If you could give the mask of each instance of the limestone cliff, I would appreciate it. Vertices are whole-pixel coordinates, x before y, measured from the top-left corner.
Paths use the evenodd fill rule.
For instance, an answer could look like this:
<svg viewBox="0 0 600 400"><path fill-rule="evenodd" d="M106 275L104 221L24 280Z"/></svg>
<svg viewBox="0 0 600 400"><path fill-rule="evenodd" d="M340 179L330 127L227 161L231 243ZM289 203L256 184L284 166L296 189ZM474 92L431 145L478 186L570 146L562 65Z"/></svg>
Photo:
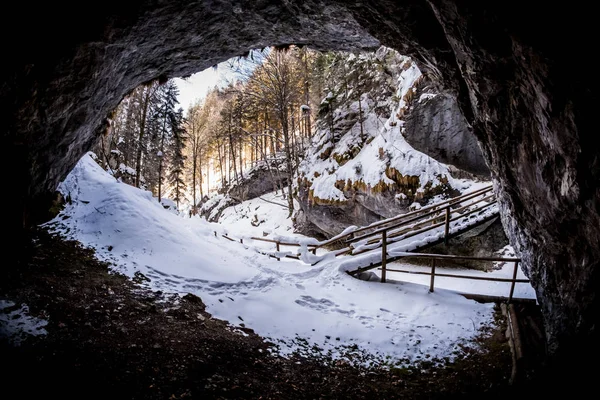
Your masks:
<svg viewBox="0 0 600 400"><path fill-rule="evenodd" d="M480 149L453 97L434 92L435 86L419 69L412 59L386 47L382 47L373 53L347 54L338 57L330 68L341 70L343 77L332 80L322 101L317 122L317 131L299 171L297 191L301 209L295 215L296 229L308 234L336 235L349 225L364 225L405 212L415 203L422 206L435 196L456 193L459 189L453 175L454 169L415 149L413 143L435 151L430 154L465 170L485 175L487 171Z"/></svg>

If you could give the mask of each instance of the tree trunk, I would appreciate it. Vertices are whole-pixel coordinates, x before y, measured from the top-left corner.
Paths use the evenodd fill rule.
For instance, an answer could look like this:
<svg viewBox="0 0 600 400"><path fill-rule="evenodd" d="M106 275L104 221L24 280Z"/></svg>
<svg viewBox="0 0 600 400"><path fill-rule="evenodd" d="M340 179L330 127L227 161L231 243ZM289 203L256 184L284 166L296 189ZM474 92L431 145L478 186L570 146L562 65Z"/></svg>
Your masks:
<svg viewBox="0 0 600 400"><path fill-rule="evenodd" d="M239 180L237 171L237 167L236 163L237 163L235 152L235 148L232 129L232 124L233 124L231 111L228 114L228 133L230 153L230 163L229 168L233 167L234 177L235 181L239 186ZM230 182L230 188L231 186L231 176L229 180Z"/></svg>
<svg viewBox="0 0 600 400"><path fill-rule="evenodd" d="M207 194L211 193L210 192L210 159L211 158L207 157L207 164L206 168L207 176Z"/></svg>
<svg viewBox="0 0 600 400"><path fill-rule="evenodd" d="M272 181L273 187L273 191L277 194L278 191L277 182L274 175L271 167L269 162L268 161L266 151L266 147L262 147L261 150L262 157L264 161Z"/></svg>
<svg viewBox="0 0 600 400"><path fill-rule="evenodd" d="M238 155L239 161L240 179L242 180L244 179L243 174L243 142L241 139L241 134L238 139L239 141Z"/></svg>
<svg viewBox="0 0 600 400"><path fill-rule="evenodd" d="M298 155L297 136L295 131L296 131L295 127L294 110L295 107L292 104L290 107L291 117L290 119L292 124L291 129L292 152L292 153L294 160L295 165L294 166L294 170L297 176L297 170L299 162Z"/></svg>
<svg viewBox="0 0 600 400"><path fill-rule="evenodd" d="M291 156L290 141L288 128L286 107L282 107L281 118L281 122L284 139L284 149L286 156L287 180L288 196L288 219L292 216L294 210L293 201L292 185L293 175L292 157Z"/></svg>
<svg viewBox="0 0 600 400"><path fill-rule="evenodd" d="M192 156L193 160L192 161L192 191L193 197L192 210L195 211L196 204L196 184L197 162L197 156L198 158L196 145L194 143L194 147L192 151Z"/></svg>
<svg viewBox="0 0 600 400"><path fill-rule="evenodd" d="M224 168L221 151L221 144L219 140L217 140L217 147L219 166L221 178L221 186L224 186L225 184L224 178L225 180Z"/></svg>
<svg viewBox="0 0 600 400"><path fill-rule="evenodd" d="M358 102L359 108L359 113L360 133L360 137L362 142L366 141L365 140L364 132L363 128L363 124L362 109L361 96L359 92Z"/></svg>
<svg viewBox="0 0 600 400"><path fill-rule="evenodd" d="M331 142L334 146L336 142L335 141L334 126L333 119L333 107L332 100L328 103L329 113L329 121L331 138Z"/></svg>
<svg viewBox="0 0 600 400"><path fill-rule="evenodd" d="M138 144L136 158L136 167L135 186L139 188L140 186L141 167L142 151L142 142L145 132L145 126L148 108L150 100L151 92L151 88L147 87L145 93L144 101L143 101L141 118L139 124L139 129Z"/></svg>
<svg viewBox="0 0 600 400"><path fill-rule="evenodd" d="M308 55L306 49L304 49L304 56L305 82L304 88L305 92L305 101L307 106L310 106L310 92L308 72ZM306 113L305 117L306 121L305 129L306 137L309 138L312 136L311 127L310 108Z"/></svg>
<svg viewBox="0 0 600 400"><path fill-rule="evenodd" d="M158 179L158 202L161 203L162 187L162 174L164 154L164 144L166 127L167 115L167 110L165 104L165 113L163 116L163 127L161 133L160 151L161 155L159 158Z"/></svg>
<svg viewBox="0 0 600 400"><path fill-rule="evenodd" d="M202 171L203 173L202 164L202 149L203 148L199 147L198 152L198 175L199 185L200 195L201 201L204 197L203 192L203 176ZM193 205L196 206L196 205L197 204Z"/></svg>

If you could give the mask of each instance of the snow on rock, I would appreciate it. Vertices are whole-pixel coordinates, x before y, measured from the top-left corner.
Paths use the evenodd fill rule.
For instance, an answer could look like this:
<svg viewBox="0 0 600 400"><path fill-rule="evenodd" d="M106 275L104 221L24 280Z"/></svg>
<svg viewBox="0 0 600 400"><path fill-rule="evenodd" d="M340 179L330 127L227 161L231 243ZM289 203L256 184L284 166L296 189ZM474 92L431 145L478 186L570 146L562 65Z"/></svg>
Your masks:
<svg viewBox="0 0 600 400"><path fill-rule="evenodd" d="M224 209L237 202L227 195L218 193L208 198L202 203L200 208L198 212L200 216L204 217L208 221L213 222L217 221Z"/></svg>
<svg viewBox="0 0 600 400"><path fill-rule="evenodd" d="M176 203L172 200L164 197L162 197L160 202L161 204L165 209L175 213L176 214L178 214L177 207Z"/></svg>
<svg viewBox="0 0 600 400"><path fill-rule="evenodd" d="M280 192L271 192L257 198L245 201L241 204L234 205L227 208L221 213L218 222L235 228L238 237L243 236L249 237L255 235L260 229L262 236L283 235L288 235L293 233L293 221L288 217L289 213L287 201Z"/></svg>
<svg viewBox="0 0 600 400"><path fill-rule="evenodd" d="M415 90L415 86L421 77L421 72L410 58L401 55L392 50L383 47L374 55L363 55L351 58L356 62L373 63L380 62L389 64L392 70L397 71L395 77L397 89L393 97L398 99L396 103L389 98L382 101L378 93L371 91L360 95L361 102L355 101L340 105L335 110L334 120L340 127L334 127L338 139L333 138L329 124L322 124L318 130L305 160L300 165L300 175L308 180L313 201L326 200L332 202L343 202L347 200L340 187L358 182L369 190L382 185L394 187L398 182L390 176L392 170L404 177L418 177L418 191L446 184L455 187L461 185L451 177L447 166L416 150L406 142L401 133L404 124L403 117L409 105L409 97ZM359 105L363 116L362 127L359 120L346 130L344 123L353 116L359 115ZM327 103L336 97L333 92L329 92L322 102ZM382 114L381 108L387 108L387 113Z"/></svg>
<svg viewBox="0 0 600 400"><path fill-rule="evenodd" d="M0 338L7 338L13 344L18 346L26 337L30 335L34 336L48 334L44 327L49 323L44 319L35 317L30 315L28 306L24 304L18 305L11 301L5 300L0 300Z"/></svg>
<svg viewBox="0 0 600 400"><path fill-rule="evenodd" d="M126 173L132 176L134 176L136 175L136 171L135 169L125 165L126 164L121 163L118 168L121 173Z"/></svg>
<svg viewBox="0 0 600 400"><path fill-rule="evenodd" d="M429 93L422 93L418 100L418 103L423 103L421 102L426 101L437 96L437 94Z"/></svg>

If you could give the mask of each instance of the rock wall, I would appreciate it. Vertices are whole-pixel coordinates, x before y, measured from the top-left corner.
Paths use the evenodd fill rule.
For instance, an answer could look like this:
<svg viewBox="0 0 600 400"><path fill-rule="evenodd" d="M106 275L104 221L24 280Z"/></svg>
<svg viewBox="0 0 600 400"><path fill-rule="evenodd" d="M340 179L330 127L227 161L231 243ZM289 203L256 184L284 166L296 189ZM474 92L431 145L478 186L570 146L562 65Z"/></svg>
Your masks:
<svg viewBox="0 0 600 400"><path fill-rule="evenodd" d="M425 205L432 196L441 194L455 195L459 192L452 187L451 176L490 179L481 150L454 97L446 93L435 92L436 83L420 72L411 59L384 46L375 52L357 57L353 54L346 54L342 60L335 60L331 69L333 75L339 70L345 77L340 84L341 88L331 83L322 95L321 111L316 121L317 129L306 158L299 167L298 197L300 208L295 217L295 230L305 234L317 232L330 238L351 225L362 226L409 211L409 207L415 202ZM440 177L419 175L418 169L434 170L439 162L450 163L454 168L438 168ZM334 112L323 106L330 95L334 98ZM335 190L326 190L328 185L342 191L334 198L324 198L321 193L334 197ZM357 94L346 96L345 86L350 86ZM348 172L347 164L351 164L355 171ZM373 156L386 159L379 163ZM381 141L378 136L391 135ZM403 136L402 140L395 141L394 137ZM360 94L360 106L356 101ZM358 80L355 71L360 71ZM422 152L432 157L423 157ZM333 131L336 139L331 139Z"/></svg>
<svg viewBox="0 0 600 400"><path fill-rule="evenodd" d="M582 351L597 355L597 319L591 315L599 315L597 291L600 250L600 206L600 159L597 148L591 144L592 131L590 105L598 103L592 87L585 88L584 82L568 74L572 62L560 52L570 42L576 49L586 42L587 18L572 8L563 12L552 7L531 11L525 10L515 18L509 8L495 7L491 9L475 4L460 10L449 2L440 2L433 9L456 56L469 95L468 102L473 113L474 130L480 141L494 178L501 205L503 223L511 242L523 259L522 265L536 290L546 320L549 350L558 364L576 358L575 353ZM579 64L577 74L584 77L590 72L587 65ZM494 36L499 29L511 29L512 35ZM586 372L575 365L570 366L582 376ZM577 13L578 27L569 25ZM526 22L534 19L541 22L534 27ZM565 29L551 29L552 24L562 25Z"/></svg>
<svg viewBox="0 0 600 400"><path fill-rule="evenodd" d="M450 238L447 244L440 244L427 249L423 252L437 254L447 254L460 256L489 257L493 255L500 257L512 257L515 255L503 254L506 250L505 248L509 243L499 217L483 224L460 235ZM452 260L438 260L435 265L442 266L457 266L488 271L498 268L498 263L490 261ZM426 264L431 265L428 259Z"/></svg>
<svg viewBox="0 0 600 400"><path fill-rule="evenodd" d="M490 179L490 172L476 138L469 126L458 105L455 98L445 93L435 94L431 97L427 97L429 93L417 92L413 106L407 115L403 135L410 144L415 148L446 164L450 164L460 169L485 179Z"/></svg>
<svg viewBox="0 0 600 400"><path fill-rule="evenodd" d="M226 190L229 196L241 202L247 200L252 199L267 193L287 187L288 175L285 166L285 159L281 157L269 159L269 166L262 160L249 170L239 183L233 182L232 187Z"/></svg>
<svg viewBox="0 0 600 400"><path fill-rule="evenodd" d="M593 385L595 377L582 361L598 356L600 225L600 150L596 144L599 85L593 60L596 36L593 3L522 2L513 0L498 2L439 0L376 0L367 2L247 0L211 2L134 0L127 2L107 1L78 8L67 2L15 3L0 31L5 40L0 87L0 109L2 124L2 148L5 154L6 187L10 187L22 205L21 212L10 213L7 226L30 226L44 217L56 187L83 154L90 149L107 124L107 118L126 93L149 79L188 75L253 48L289 43L309 44L319 49L374 48L381 43L417 60L419 66L456 97L481 146L499 195L504 229L523 259L523 267L534 285L545 317L548 345L556 372L569 374L548 383L569 381L571 393Z"/></svg>

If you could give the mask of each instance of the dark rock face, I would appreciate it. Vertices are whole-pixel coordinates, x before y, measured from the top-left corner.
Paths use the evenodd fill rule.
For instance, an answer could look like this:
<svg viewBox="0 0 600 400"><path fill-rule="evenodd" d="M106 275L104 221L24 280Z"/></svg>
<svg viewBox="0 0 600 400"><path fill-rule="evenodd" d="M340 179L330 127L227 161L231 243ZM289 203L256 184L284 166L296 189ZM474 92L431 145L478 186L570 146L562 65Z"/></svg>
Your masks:
<svg viewBox="0 0 600 400"><path fill-rule="evenodd" d="M412 146L435 159L444 163L449 164L478 176L489 178L490 174L477 141L460 110L456 101L452 96L445 94L439 94L434 97L420 101L415 101L415 105L407 115L403 135Z"/></svg>
<svg viewBox="0 0 600 400"><path fill-rule="evenodd" d="M560 44L568 40L578 46L584 43L585 16L580 15L579 27L569 28L565 38L548 29L551 23L568 23L572 10L563 15L551 8L542 11L543 23L530 31L524 21L535 16L525 13L510 25L508 17L502 10L484 10L475 5L459 12L455 5L445 3L433 8L454 51L468 91L475 128L493 175L501 202L503 224L512 243L522 255L523 266L536 289L546 322L550 352L559 358L572 358L579 351L597 352L597 318L590 315L598 315L598 267L600 247L598 206L600 174L598 148L591 146L590 104L597 104L592 94L594 89L588 89L564 74L568 61L559 54ZM512 26L513 34L505 37L495 36L490 33L505 26ZM481 20L470 19L465 15L480 16ZM578 73L586 74L586 65Z"/></svg>
<svg viewBox="0 0 600 400"><path fill-rule="evenodd" d="M348 199L344 203L334 202L311 201L309 197L309 189L306 184L299 185L298 198L300 209L295 214L295 230L305 235L320 236L330 238L340 233L351 225L363 226L410 211L413 200L408 198L402 199L396 197L396 193L392 191L386 191L378 193L371 193L366 191L344 190L344 196ZM443 193L451 197L459 193L447 185L441 185L418 199L426 204L433 196Z"/></svg>
<svg viewBox="0 0 600 400"><path fill-rule="evenodd" d="M308 187L300 184L298 196L300 208L294 215L294 223L295 231L312 236L330 238L340 233L350 225L363 226L397 214L405 209L391 207L397 202L393 197L390 199L382 195L378 196L359 196L348 194L349 200L343 204L336 203L330 204L313 204L308 199ZM381 217L382 210L388 210L392 215Z"/></svg>
<svg viewBox="0 0 600 400"><path fill-rule="evenodd" d="M410 207L414 202L424 205L434 196L442 194L451 197L458 192L449 181L450 175L472 174L454 167L452 172L418 151L403 152L392 142L408 129L420 129L410 135L425 137L430 136L430 126L412 126L408 128L404 122L407 116L429 106L419 98L426 91L428 96L443 96L433 92L437 83L426 78L411 59L383 45L376 51L357 57L349 53L334 65L330 71L333 75L344 74L349 83L362 98L358 104L357 94L348 97L341 83L329 86L323 96L316 122L316 131L307 150L307 155L298 168L298 193L296 197L300 208L296 213L294 226L297 232L308 234L318 232L326 237L335 236L351 225L363 226L410 211ZM458 150L452 147L466 136L477 146L476 138L466 127L465 120L453 96L443 95L453 107L445 110L449 119L459 121L463 124L450 131L456 142L443 141L436 143L441 152L451 153ZM416 174L409 164L429 165L429 171L440 171L426 176ZM438 135L444 135L445 126L436 126ZM381 135L391 139L382 142L376 138ZM365 158L363 152L374 154L371 159ZM404 146L404 136L398 146ZM335 174L335 182L329 178ZM332 114L329 105L334 106Z"/></svg>
<svg viewBox="0 0 600 400"><path fill-rule="evenodd" d="M423 252L438 254L448 254L462 256L487 257L502 250L509 243L499 218L496 218L462 234L450 239L447 244L440 244L427 249ZM448 262L440 260L439 265L459 266L469 268L489 271L495 268L494 262L488 261L477 261L465 260ZM499 253L495 255L501 256Z"/></svg>
<svg viewBox="0 0 600 400"><path fill-rule="evenodd" d="M265 167L255 168L250 171L249 175L244 177L239 184L233 186L228 192L229 196L240 201L243 201L255 198L275 190L279 190L287 186L287 172L281 171L277 164L269 169Z"/></svg>
<svg viewBox="0 0 600 400"><path fill-rule="evenodd" d="M30 216L29 225L43 217L57 184L104 130L108 116L125 94L140 84L154 78L186 75L253 48L288 43L305 43L321 49L375 48L379 42L417 60L421 69L437 79L444 88L455 95L482 148L501 202L502 222L510 241L522 255L524 268L535 288L544 313L549 348L558 366L567 365L565 372L585 372L580 360L598 355L598 277L600 252L600 153L595 141L597 130L598 81L593 79L595 63L588 61L596 24L591 6L545 2L425 0L351 2L341 1L293 3L273 0L204 2L135 0L121 3L110 0L81 9L53 2L33 6L26 2L16 3L9 21L0 28L5 41L0 100L3 151L10 156L8 184L23 202L23 213L12 213L17 227Z"/></svg>

